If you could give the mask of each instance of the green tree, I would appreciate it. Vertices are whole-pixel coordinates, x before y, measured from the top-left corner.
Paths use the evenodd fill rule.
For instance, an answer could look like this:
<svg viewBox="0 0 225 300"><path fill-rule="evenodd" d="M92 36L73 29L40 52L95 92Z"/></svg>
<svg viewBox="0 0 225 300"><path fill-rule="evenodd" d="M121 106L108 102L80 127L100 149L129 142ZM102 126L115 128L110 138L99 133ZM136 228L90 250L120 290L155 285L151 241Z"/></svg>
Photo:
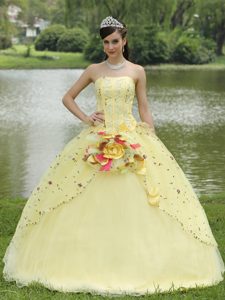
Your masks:
<svg viewBox="0 0 225 300"><path fill-rule="evenodd" d="M87 33L79 27L77 28L73 27L75 28L69 29L67 29L66 32L62 34L57 43L57 51L68 52L83 52L88 40Z"/></svg>
<svg viewBox="0 0 225 300"><path fill-rule="evenodd" d="M0 49L4 49L10 47L11 45L11 38L12 34L15 30L13 25L9 22L7 14L7 8L9 4L10 3L6 0L0 0Z"/></svg>
<svg viewBox="0 0 225 300"><path fill-rule="evenodd" d="M57 43L61 36L66 33L66 28L62 25L57 24L59 25L54 25L50 26L41 32L41 34L36 38L35 43L35 49L38 50L42 51L45 50L53 51L57 51Z"/></svg>
<svg viewBox="0 0 225 300"><path fill-rule="evenodd" d="M186 27L190 24L192 17L193 9L195 4L195 0L177 0L174 6L174 10L171 17L171 28L173 29L179 26L180 27Z"/></svg>
<svg viewBox="0 0 225 300"><path fill-rule="evenodd" d="M223 47L225 40L225 1L223 0L213 0L215 1L207 0L198 0L198 16L197 27L203 35L207 37L211 37L216 43L217 47L216 51L217 55L222 55L223 53Z"/></svg>

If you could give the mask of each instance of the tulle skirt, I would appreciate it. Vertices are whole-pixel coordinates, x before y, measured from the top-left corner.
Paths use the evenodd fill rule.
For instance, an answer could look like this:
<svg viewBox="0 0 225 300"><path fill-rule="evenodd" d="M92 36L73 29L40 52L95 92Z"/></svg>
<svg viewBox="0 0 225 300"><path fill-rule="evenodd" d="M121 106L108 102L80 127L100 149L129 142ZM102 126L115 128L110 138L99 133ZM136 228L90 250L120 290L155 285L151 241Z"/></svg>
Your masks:
<svg viewBox="0 0 225 300"><path fill-rule="evenodd" d="M26 226L23 230L18 227L4 257L4 276L6 280L15 281L20 287L28 285L32 282L38 282L50 289L65 292L88 292L95 294L114 296L127 294L137 296L145 294L201 286L208 286L216 284L223 279L224 265L220 254L216 245L205 243L183 228L177 220L154 205L149 205L141 177L131 171L121 174L109 172L99 172L83 191L71 200L43 215L35 225ZM44 186L44 180L56 180L52 172L53 167L60 162L59 174L63 174L68 166L62 162L65 156L71 153L79 144L76 136L65 148L42 179L38 187ZM83 172L88 176L91 167L85 165ZM45 201L48 201L48 192L47 188L43 195L46 196ZM162 185L164 177L159 178ZM26 207L32 200L32 196L28 201ZM81 138L79 143L86 143ZM60 196L54 193L55 199ZM70 174L67 170L66 173L69 178ZM73 192L73 185L69 187Z"/></svg>

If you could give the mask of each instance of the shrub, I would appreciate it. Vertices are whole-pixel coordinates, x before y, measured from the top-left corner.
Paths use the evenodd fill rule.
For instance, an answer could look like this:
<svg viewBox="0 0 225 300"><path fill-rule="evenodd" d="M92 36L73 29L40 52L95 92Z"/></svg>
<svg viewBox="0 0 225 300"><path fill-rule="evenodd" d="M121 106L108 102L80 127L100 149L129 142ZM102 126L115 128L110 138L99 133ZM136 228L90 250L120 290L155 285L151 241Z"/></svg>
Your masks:
<svg viewBox="0 0 225 300"><path fill-rule="evenodd" d="M36 38L35 43L35 49L38 50L42 50L57 51L57 43L60 37L64 34L66 30L64 26L62 25L52 25L41 32L39 36Z"/></svg>
<svg viewBox="0 0 225 300"><path fill-rule="evenodd" d="M170 52L168 43L166 39L166 36L161 32L157 32L153 38L152 37L152 41L149 37L148 41L149 39L148 62L149 63L164 63L169 61L170 57Z"/></svg>
<svg viewBox="0 0 225 300"><path fill-rule="evenodd" d="M139 64L147 64L148 62L148 42L145 37L145 30L143 27L141 31L139 27L134 26L130 26L130 31L131 33L128 38L129 42L130 56L131 61L132 61Z"/></svg>
<svg viewBox="0 0 225 300"><path fill-rule="evenodd" d="M134 63L145 65L150 64L170 62L178 62L188 64L200 64L207 63L215 59L215 51L216 47L215 43L211 40L200 37L198 32L191 30L184 32L182 28L177 28L169 32L161 31L160 28L154 25L144 27L134 25L133 27L130 24L128 37L130 52L130 58ZM89 61L98 62L104 60L104 53L102 50L102 43L100 37L96 36L93 36L85 49L85 56Z"/></svg>
<svg viewBox="0 0 225 300"><path fill-rule="evenodd" d="M157 26L146 26L145 28L141 28L141 30L137 30L137 28L133 28L135 29L130 31L134 34L130 36L131 52L131 58L134 62L142 64L149 64L160 63L169 61L170 57L170 52L169 47L164 34L158 30Z"/></svg>
<svg viewBox="0 0 225 300"><path fill-rule="evenodd" d="M97 35L92 35L91 39L89 41L84 50L84 57L90 61L93 62L97 63L103 61L105 56L104 52L103 51L103 46L102 39Z"/></svg>
<svg viewBox="0 0 225 300"><path fill-rule="evenodd" d="M57 45L57 49L58 51L69 52L81 52L83 51L85 46L87 43L88 37L87 33L83 30L79 28L74 28L66 31L58 40Z"/></svg>
<svg viewBox="0 0 225 300"><path fill-rule="evenodd" d="M0 35L0 49L6 49L11 47L12 45L11 38L5 35Z"/></svg>
<svg viewBox="0 0 225 300"><path fill-rule="evenodd" d="M176 44L176 46L172 56L174 61L187 64L200 64L207 63L214 60L215 58L215 47L214 42L202 38L196 35L190 35L187 33L185 33L181 35Z"/></svg>

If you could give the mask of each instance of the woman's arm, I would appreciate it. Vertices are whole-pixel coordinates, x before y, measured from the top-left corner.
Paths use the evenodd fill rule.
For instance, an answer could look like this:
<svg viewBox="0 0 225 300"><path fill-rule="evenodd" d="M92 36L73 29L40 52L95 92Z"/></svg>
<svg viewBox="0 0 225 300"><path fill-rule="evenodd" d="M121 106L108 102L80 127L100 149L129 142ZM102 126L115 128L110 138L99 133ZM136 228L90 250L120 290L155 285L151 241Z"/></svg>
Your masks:
<svg viewBox="0 0 225 300"><path fill-rule="evenodd" d="M91 66L87 67L80 77L74 84L66 93L63 97L62 100L63 103L69 111L82 121L92 126L95 121L101 122L105 121L104 120L102 112L95 112L89 116L86 115L79 107L74 100L81 91L88 85L92 82L92 74L94 67L94 65L89 65Z"/></svg>
<svg viewBox="0 0 225 300"><path fill-rule="evenodd" d="M147 98L146 87L146 76L144 68L142 66L138 66L138 79L136 85L136 93L138 104L139 114L142 121L148 123L151 129L155 132L154 124L152 115L150 109L149 111L149 106Z"/></svg>

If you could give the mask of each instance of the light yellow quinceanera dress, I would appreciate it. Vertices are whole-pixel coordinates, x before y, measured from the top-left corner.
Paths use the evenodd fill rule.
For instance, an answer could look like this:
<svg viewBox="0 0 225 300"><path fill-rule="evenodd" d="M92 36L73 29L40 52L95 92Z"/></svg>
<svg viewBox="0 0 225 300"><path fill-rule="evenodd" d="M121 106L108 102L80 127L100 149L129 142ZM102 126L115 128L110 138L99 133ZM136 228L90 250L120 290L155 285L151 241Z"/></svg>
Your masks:
<svg viewBox="0 0 225 300"><path fill-rule="evenodd" d="M38 282L51 289L66 292L89 292L93 294L112 295L130 294L135 296L174 289L213 285L223 280L224 265L205 213L192 187L174 158L157 136L151 131L145 122L137 122L132 114L132 106L135 93L135 83L131 77L123 76L119 77L101 77L96 80L95 85L97 100L97 110L104 110L105 123L94 126L85 125L80 134L73 138L56 157L33 191L25 206L14 235L4 257L4 279L16 282L19 287L25 286L33 281Z"/></svg>

